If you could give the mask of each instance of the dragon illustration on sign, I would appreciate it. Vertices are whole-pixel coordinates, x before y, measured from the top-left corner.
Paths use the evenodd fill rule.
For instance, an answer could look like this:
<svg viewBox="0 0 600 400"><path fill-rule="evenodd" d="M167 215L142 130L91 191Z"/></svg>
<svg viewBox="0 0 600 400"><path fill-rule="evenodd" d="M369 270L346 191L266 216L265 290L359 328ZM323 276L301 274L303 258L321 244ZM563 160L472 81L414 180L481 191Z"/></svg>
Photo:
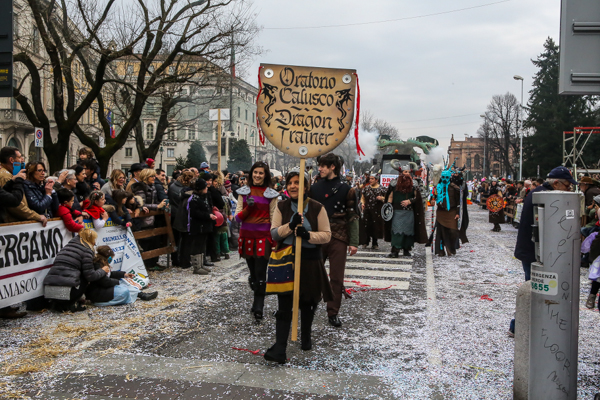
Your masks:
<svg viewBox="0 0 600 400"><path fill-rule="evenodd" d="M350 93L350 89L343 89L345 90L336 91L336 94L338 97L336 101L336 108L341 111L341 116L337 120L340 126L339 130L342 131L345 125L343 121L347 114L346 110L344 108L345 104L352 100L352 96Z"/></svg>

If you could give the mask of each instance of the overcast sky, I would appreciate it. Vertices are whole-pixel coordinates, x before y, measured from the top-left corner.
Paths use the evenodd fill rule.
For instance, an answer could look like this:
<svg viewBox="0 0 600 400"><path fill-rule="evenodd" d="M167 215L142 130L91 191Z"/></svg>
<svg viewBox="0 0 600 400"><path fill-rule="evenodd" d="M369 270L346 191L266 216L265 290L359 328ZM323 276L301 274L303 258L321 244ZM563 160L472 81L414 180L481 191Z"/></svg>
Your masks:
<svg viewBox="0 0 600 400"><path fill-rule="evenodd" d="M530 61L541 53L547 36L559 42L560 0L428 0L418 1L396 0L345 1L337 0L254 0L258 24L264 28L258 37L258 44L266 50L263 56L256 59L246 79L257 86L256 73L261 62L269 63L357 69L360 81L361 110L368 110L376 117L386 120L398 128L403 139L424 135L428 135L438 139L442 146L448 146L452 133L457 140L463 140L465 135L475 135L481 121L479 115L484 112L493 95L511 92L520 100L521 82L513 79L514 74L524 77L524 104L526 104L535 69ZM275 29L317 27L343 24L349 26L302 29Z"/></svg>

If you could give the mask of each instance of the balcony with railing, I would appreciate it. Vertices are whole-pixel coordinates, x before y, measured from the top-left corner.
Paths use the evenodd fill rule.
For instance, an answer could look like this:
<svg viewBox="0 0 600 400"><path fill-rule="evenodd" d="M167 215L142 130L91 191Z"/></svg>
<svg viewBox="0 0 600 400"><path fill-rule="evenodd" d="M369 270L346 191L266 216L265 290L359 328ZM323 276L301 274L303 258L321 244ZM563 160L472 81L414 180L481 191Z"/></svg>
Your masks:
<svg viewBox="0 0 600 400"><path fill-rule="evenodd" d="M16 109L0 109L0 125L5 127L9 126L20 127L27 127L32 128L31 124L23 111Z"/></svg>

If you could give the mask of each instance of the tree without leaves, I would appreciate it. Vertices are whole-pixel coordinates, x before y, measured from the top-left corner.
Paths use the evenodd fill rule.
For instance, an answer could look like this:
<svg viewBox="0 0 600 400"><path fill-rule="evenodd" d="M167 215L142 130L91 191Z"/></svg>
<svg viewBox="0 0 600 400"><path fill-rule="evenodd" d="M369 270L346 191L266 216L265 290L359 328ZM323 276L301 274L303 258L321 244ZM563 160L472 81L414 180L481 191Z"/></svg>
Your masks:
<svg viewBox="0 0 600 400"><path fill-rule="evenodd" d="M533 135L524 138L524 176L536 176L538 164L540 168L540 175L544 176L553 168L562 164L562 137L563 131L572 131L574 127L583 126L596 126L594 111L596 101L595 97L577 95L558 95L559 59L559 48L551 38L547 38L544 44L544 51L532 63L539 69L535 75L528 103L528 116L524 123L526 128L532 129ZM589 154L590 162L596 162L600 148L597 140L594 136L586 148L586 154Z"/></svg>
<svg viewBox="0 0 600 400"><path fill-rule="evenodd" d="M510 175L515 176L515 169L513 165L518 158L518 135L520 104L514 95L507 93L504 95L494 95L485 113L486 118L484 124L479 128L478 134L481 138L485 137L487 142L488 153L496 153L501 166L501 175Z"/></svg>
<svg viewBox="0 0 600 400"><path fill-rule="evenodd" d="M102 125L106 148L101 148L82 130L76 128L75 133L82 142L94 151L101 165L102 173L106 172L110 159L125 143L130 134L135 133L136 145L141 158L154 157L169 126L174 107L189 100L176 95L183 84L198 85L198 82L215 86L229 61L231 35L235 33L237 47L243 52L250 53L252 49L251 43L257 31L248 8L244 3L231 0L212 2L202 0L181 4L175 0L156 0L160 5L155 12L145 5L147 1L137 0L137 8L124 13L118 18L122 22L129 21L136 10L140 19L137 24L115 25L116 33L111 40L121 47L132 47L138 51L117 61L122 64L113 67L113 77L105 80L118 86L113 92L113 104L124 104L118 137L110 139L110 128L106 120L104 94L98 95L98 118ZM161 99L161 112L154 138L146 150L143 140L143 130L139 121L145 104L151 96L158 93ZM128 63L133 65L133 75L123 71L122 67ZM137 39L133 44L131 38Z"/></svg>
<svg viewBox="0 0 600 400"><path fill-rule="evenodd" d="M40 58L35 52L40 52L31 36L16 37L15 44L17 50L14 55L15 66L27 71L13 91L13 95L32 125L43 128L46 133L44 137L44 150L48 159L50 171L62 169L71 133L76 129L102 89L104 77L109 63L120 57L132 53L133 47L126 47L116 50L105 49L101 52L97 52L92 56L92 43L98 35L107 19L108 13L96 14L94 19L89 21L83 30L76 27L82 27L84 5L73 1L61 0L60 5L55 1L27 0L33 22L37 30L39 39L42 44L42 58L46 58L47 64L39 62ZM53 110L47 110L44 103L44 76L51 76L52 91L51 95L54 105ZM52 123L56 123L57 139L54 143L50 134ZM79 65L86 65L86 79L80 73ZM23 92L24 84L27 80L30 87L29 93ZM113 6L114 0L107 1L107 9Z"/></svg>

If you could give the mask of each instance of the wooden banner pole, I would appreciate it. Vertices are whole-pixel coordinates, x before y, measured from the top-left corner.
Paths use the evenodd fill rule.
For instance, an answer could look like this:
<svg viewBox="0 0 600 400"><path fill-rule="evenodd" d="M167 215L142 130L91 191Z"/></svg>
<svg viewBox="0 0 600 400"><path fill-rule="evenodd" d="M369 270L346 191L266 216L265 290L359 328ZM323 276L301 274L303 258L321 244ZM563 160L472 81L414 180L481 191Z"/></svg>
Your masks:
<svg viewBox="0 0 600 400"><path fill-rule="evenodd" d="M298 341L298 329L300 286L300 278L302 239L301 237L296 237L295 255L294 270L295 268L294 278L293 307L291 341ZM298 202L298 212L303 214L304 206L304 193L305 185L304 178L306 159L301 157L300 162L299 187Z"/></svg>

